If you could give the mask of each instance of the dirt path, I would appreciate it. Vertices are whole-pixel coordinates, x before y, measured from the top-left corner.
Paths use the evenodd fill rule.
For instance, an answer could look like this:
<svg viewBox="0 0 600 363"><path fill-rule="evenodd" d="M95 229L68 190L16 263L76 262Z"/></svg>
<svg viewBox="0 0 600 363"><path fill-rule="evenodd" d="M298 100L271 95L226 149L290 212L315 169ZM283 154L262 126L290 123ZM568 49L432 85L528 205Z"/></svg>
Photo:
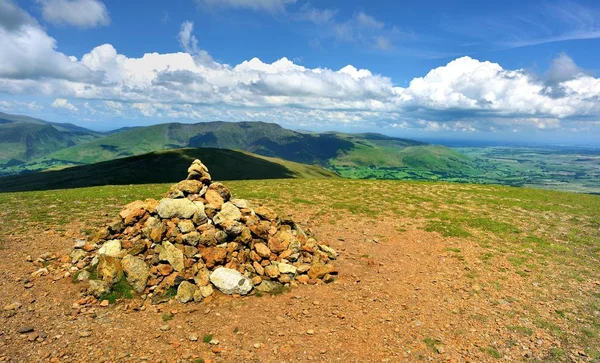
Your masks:
<svg viewBox="0 0 600 363"><path fill-rule="evenodd" d="M535 305L537 309L549 309L537 297L553 293L541 285L535 286L516 275L502 272L507 262L500 258L486 264L481 261L482 248L468 240L449 238L415 229L398 232L398 219L382 219L376 222L353 216L330 222L324 217L318 223L310 221L298 211L293 218L310 227L319 240L327 241L342 254L336 263L341 275L335 284L298 287L283 295L235 298L218 294L212 301L184 305L174 302L157 306L147 305L138 310L135 302L86 310L72 306L79 297L80 285L71 284L69 277L53 281L52 276L33 281L33 287L25 288L25 278L36 268L26 260L27 254L35 257L47 251L64 252L73 244L73 238L62 237L50 231L32 231L29 235L8 236L0 253L0 306L4 307L15 302L21 305L15 312L2 311L0 334L0 360L24 362L42 361L79 362L102 361L232 362L337 361L350 362L445 361L452 362L506 360L547 359L550 351L561 344L543 329L526 330L527 304ZM219 342L215 346L202 341L207 334ZM163 322L163 313L174 313L172 321ZM20 334L19 329L30 326L34 332ZM575 352L570 355L571 360L586 360ZM69 226L66 231L78 231L78 226Z"/></svg>

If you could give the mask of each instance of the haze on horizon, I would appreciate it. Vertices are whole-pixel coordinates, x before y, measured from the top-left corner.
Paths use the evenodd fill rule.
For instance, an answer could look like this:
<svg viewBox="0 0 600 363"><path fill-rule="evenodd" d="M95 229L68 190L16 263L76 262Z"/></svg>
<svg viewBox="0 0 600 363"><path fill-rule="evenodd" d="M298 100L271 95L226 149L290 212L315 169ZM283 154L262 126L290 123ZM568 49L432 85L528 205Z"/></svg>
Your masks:
<svg viewBox="0 0 600 363"><path fill-rule="evenodd" d="M287 128L318 131L371 132L421 139L445 139L577 144L597 144L600 140L600 79L596 75L600 53L600 5L593 1L508 1L498 2L461 1L456 5L437 0L422 1L417 4L391 4L385 1L224 0L183 0L176 6L157 1L104 2L99 0L0 0L0 112L32 116L53 122L70 122L96 131L169 122L240 121L273 121Z"/></svg>

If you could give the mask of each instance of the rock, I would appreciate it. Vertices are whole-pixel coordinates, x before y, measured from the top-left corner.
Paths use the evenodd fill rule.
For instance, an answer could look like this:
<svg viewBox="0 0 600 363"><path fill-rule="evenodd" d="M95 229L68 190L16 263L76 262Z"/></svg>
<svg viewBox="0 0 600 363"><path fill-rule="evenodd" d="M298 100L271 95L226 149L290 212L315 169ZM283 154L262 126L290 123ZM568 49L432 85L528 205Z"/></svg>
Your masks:
<svg viewBox="0 0 600 363"><path fill-rule="evenodd" d="M13 303L6 305L3 308L4 311L11 311L18 310L22 305L21 303L17 302L13 302Z"/></svg>
<svg viewBox="0 0 600 363"><path fill-rule="evenodd" d="M93 334L92 333L91 331L82 331L78 333L79 337L84 338L89 337Z"/></svg>
<svg viewBox="0 0 600 363"><path fill-rule="evenodd" d="M271 250L263 243L258 243L254 245L254 249L255 249L257 253L260 257L268 259L269 258L271 254Z"/></svg>
<svg viewBox="0 0 600 363"><path fill-rule="evenodd" d="M90 276L91 275L89 271L85 270L81 270L77 275L76 279L81 282L84 282L89 280Z"/></svg>
<svg viewBox="0 0 600 363"><path fill-rule="evenodd" d="M240 209L244 209L249 208L249 203L247 200L243 199L234 199L236 198L232 199L231 198L230 202Z"/></svg>
<svg viewBox="0 0 600 363"><path fill-rule="evenodd" d="M108 307L110 303L109 300L103 300L100 302L100 306L103 307Z"/></svg>
<svg viewBox="0 0 600 363"><path fill-rule="evenodd" d="M81 249L75 249L71 252L70 256L72 263L76 263L82 260L86 257L87 257L87 253Z"/></svg>
<svg viewBox="0 0 600 363"><path fill-rule="evenodd" d="M188 194L197 194L201 191L204 186L205 185L201 182L197 180L183 180L172 187L173 189L177 189L181 191L187 195Z"/></svg>
<svg viewBox="0 0 600 363"><path fill-rule="evenodd" d="M242 216L240 210L236 206L229 202L223 204L220 212L216 214L214 218L213 217L213 222L218 225L226 221L239 221Z"/></svg>
<svg viewBox="0 0 600 363"><path fill-rule="evenodd" d="M268 244L271 251L278 254L286 250L291 243L296 243L297 241L295 237L291 233L284 231L278 231L273 237L269 238Z"/></svg>
<svg viewBox="0 0 600 363"><path fill-rule="evenodd" d="M205 195L205 198L209 204L213 206L218 209L220 209L225 201L223 199L219 193L215 190L208 189Z"/></svg>
<svg viewBox="0 0 600 363"><path fill-rule="evenodd" d="M171 243L165 240L162 244L162 249L160 250L159 259L163 261L167 261L171 264L175 271L184 271L184 255L182 251L178 249Z"/></svg>
<svg viewBox="0 0 600 363"><path fill-rule="evenodd" d="M297 268L294 266L289 264L283 263L279 263L277 266L281 274L296 274Z"/></svg>
<svg viewBox="0 0 600 363"><path fill-rule="evenodd" d="M164 219L177 218L188 219L194 216L194 214L199 212L199 207L193 202L185 198L181 199L177 199L163 198L157 208L157 212L160 217Z"/></svg>
<svg viewBox="0 0 600 363"><path fill-rule="evenodd" d="M264 268L264 274L269 277L272 278L277 278L279 275L279 268L275 265L269 265L265 267Z"/></svg>
<svg viewBox="0 0 600 363"><path fill-rule="evenodd" d="M317 264L313 264L308 272L308 276L312 279L319 279L323 278L326 274L330 274L334 272L335 272L335 270L334 266L330 264L316 263Z"/></svg>
<svg viewBox="0 0 600 363"><path fill-rule="evenodd" d="M122 241L114 239L116 240L110 240L106 242L102 246L98 251L98 255L105 255L109 256L118 257L120 254L122 248L121 246L121 242Z"/></svg>
<svg viewBox="0 0 600 363"><path fill-rule="evenodd" d="M162 325L160 328L161 331L168 331L172 328L170 326L165 324L166 325Z"/></svg>
<svg viewBox="0 0 600 363"><path fill-rule="evenodd" d="M256 285L256 290L262 292L267 292L267 293L275 290L279 290L283 288L282 284L278 282L269 280L263 280L262 283L257 286Z"/></svg>
<svg viewBox="0 0 600 363"><path fill-rule="evenodd" d="M179 284L177 291L176 299L182 303L186 303L192 300L194 296L194 293L196 289L195 285L187 281L184 281Z"/></svg>
<svg viewBox="0 0 600 363"><path fill-rule="evenodd" d="M221 267L213 271L210 276L210 280L214 286L218 288L222 292L226 294L235 294L246 295L251 291L253 287L250 280L236 270Z"/></svg>
<svg viewBox="0 0 600 363"><path fill-rule="evenodd" d="M149 276L149 268L147 264L141 259L131 255L127 255L121 260L122 267L126 277L128 283L132 286L133 290L139 293L143 292L146 286L147 281Z"/></svg>
<svg viewBox="0 0 600 363"><path fill-rule="evenodd" d="M194 223L190 220L182 220L184 221L180 221L177 226L178 226L179 230L184 234L189 233L193 231L195 231L195 227Z"/></svg>
<svg viewBox="0 0 600 363"><path fill-rule="evenodd" d="M118 281L122 276L123 272L120 258L111 256L106 254L101 254L99 258L99 262L97 268L97 272L98 276L104 281L112 284Z"/></svg>
<svg viewBox="0 0 600 363"><path fill-rule="evenodd" d="M123 210L119 213L119 217L124 220L126 219L133 213L140 209L144 208L145 204L142 200L137 200L126 205Z"/></svg>
<svg viewBox="0 0 600 363"><path fill-rule="evenodd" d="M210 285L206 285L208 286L200 286L199 289L201 294L203 298L205 298L212 295L214 291L213 287Z"/></svg>
<svg viewBox="0 0 600 363"><path fill-rule="evenodd" d="M87 293L97 298L98 298L102 295L108 293L110 293L111 289L110 284L107 282L99 280L89 280L89 284L88 286Z"/></svg>
<svg viewBox="0 0 600 363"><path fill-rule="evenodd" d="M320 250L324 252L330 259L336 259L338 255L336 251L332 248L328 246L324 245L319 245Z"/></svg>
<svg viewBox="0 0 600 363"><path fill-rule="evenodd" d="M208 269L204 268L199 270L194 278L194 283L195 281L196 285L200 287L209 285L210 281L210 272Z"/></svg>
<svg viewBox="0 0 600 363"><path fill-rule="evenodd" d="M217 247L210 247L202 250L200 252L205 263L208 268L212 268L219 264L222 264L227 256L227 250L223 248Z"/></svg>
<svg viewBox="0 0 600 363"><path fill-rule="evenodd" d="M78 239L76 240L75 241L74 248L82 248L86 243L86 241L82 239Z"/></svg>
<svg viewBox="0 0 600 363"><path fill-rule="evenodd" d="M171 274L173 271L173 267L169 264L160 264L157 266L157 270L159 274L163 276L167 276Z"/></svg>
<svg viewBox="0 0 600 363"><path fill-rule="evenodd" d="M257 214L261 219L269 221L274 221L276 220L278 216L274 211L269 208L262 206L261 206L255 209L256 216Z"/></svg>
<svg viewBox="0 0 600 363"><path fill-rule="evenodd" d="M314 330L310 329L305 332L309 335L314 335Z"/></svg>
<svg viewBox="0 0 600 363"><path fill-rule="evenodd" d="M188 340L194 342L198 341L198 335L194 334L190 334L188 337Z"/></svg>
<svg viewBox="0 0 600 363"><path fill-rule="evenodd" d="M196 246L200 243L201 237L200 233L199 233L194 230L194 231L183 235L182 238L183 243L187 244L191 246Z"/></svg>
<svg viewBox="0 0 600 363"><path fill-rule="evenodd" d="M137 242L139 243L136 243L126 252L130 255L136 256L146 251L146 244L142 242Z"/></svg>
<svg viewBox="0 0 600 363"><path fill-rule="evenodd" d="M32 326L26 325L19 328L18 331L20 334L24 334L29 333L34 331L34 328Z"/></svg>

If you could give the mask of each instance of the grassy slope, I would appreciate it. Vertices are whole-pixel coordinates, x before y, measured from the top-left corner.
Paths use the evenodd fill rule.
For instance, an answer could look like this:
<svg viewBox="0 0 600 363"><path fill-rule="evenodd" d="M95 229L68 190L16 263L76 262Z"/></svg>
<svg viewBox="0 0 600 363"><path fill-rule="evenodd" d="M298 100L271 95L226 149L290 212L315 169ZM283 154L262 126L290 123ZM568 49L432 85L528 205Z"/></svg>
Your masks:
<svg viewBox="0 0 600 363"><path fill-rule="evenodd" d="M553 343L544 346L549 361L564 361L571 352L583 351L592 361L600 358L600 323L597 317L600 310L600 292L597 285L600 275L600 197L522 188L424 182L332 180L298 180L232 181L227 183L236 197L247 198L259 203L266 203L277 210L302 208L314 220L334 225L348 216L356 216L365 220L391 218L398 231L398 241L402 240L402 231L416 229L441 233L451 246L443 258L457 258L464 266L464 274L472 283L481 286L481 290L475 293L467 289L464 294L496 309L497 316L488 318L514 340L483 343L495 345L500 352L514 351L514 355L522 356L521 346L532 344L531 339L542 338ZM19 229L65 228L59 226L71 223L97 227L109 220L129 201L150 197L159 198L169 186L164 184L130 186L112 186L53 191L0 194L0 233L19 233ZM469 302L455 312L468 319L488 319L470 314ZM466 255L460 248L465 245L476 245L475 255ZM510 281L519 281L529 292L517 290ZM534 299L523 299L529 293L533 294ZM377 231L365 231L374 236Z"/></svg>
<svg viewBox="0 0 600 363"><path fill-rule="evenodd" d="M52 123L24 116L12 115L0 113L0 166L3 164L13 164L27 161L47 155L56 151L70 147L80 143L98 138L101 134L90 130L70 124L62 123Z"/></svg>
<svg viewBox="0 0 600 363"><path fill-rule="evenodd" d="M183 149L163 151L87 165L79 166L57 170L0 178L0 191L15 191L71 188L101 185L115 185L175 182L185 178L185 171L193 159L199 158L210 168L212 177L216 180L249 179L312 178L325 178L338 177L334 173L317 166L311 166L273 158L259 156L254 154L223 149Z"/></svg>

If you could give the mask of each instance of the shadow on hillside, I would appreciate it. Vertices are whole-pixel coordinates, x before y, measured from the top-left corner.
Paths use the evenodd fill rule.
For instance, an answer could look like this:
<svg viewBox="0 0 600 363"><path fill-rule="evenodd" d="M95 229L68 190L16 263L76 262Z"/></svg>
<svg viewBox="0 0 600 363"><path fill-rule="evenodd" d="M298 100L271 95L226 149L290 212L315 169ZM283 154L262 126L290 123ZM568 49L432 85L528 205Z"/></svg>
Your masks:
<svg viewBox="0 0 600 363"><path fill-rule="evenodd" d="M186 178L187 174L187 169L193 160L199 158L208 167L213 180L278 179L295 177L294 173L282 165L237 151L223 149L204 148L200 149L183 149L164 151L119 159L87 165L77 166L60 170L34 173L0 178L0 192L10 192L75 188L106 185L120 185L177 182Z"/></svg>

